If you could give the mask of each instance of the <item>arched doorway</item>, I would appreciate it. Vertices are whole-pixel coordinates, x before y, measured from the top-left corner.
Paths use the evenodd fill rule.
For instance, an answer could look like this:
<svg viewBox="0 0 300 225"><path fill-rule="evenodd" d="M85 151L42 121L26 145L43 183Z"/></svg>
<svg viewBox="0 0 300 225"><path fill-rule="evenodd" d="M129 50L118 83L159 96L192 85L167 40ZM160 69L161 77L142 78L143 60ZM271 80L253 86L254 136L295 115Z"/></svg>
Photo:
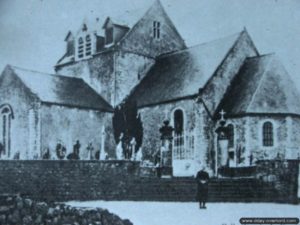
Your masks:
<svg viewBox="0 0 300 225"><path fill-rule="evenodd" d="M173 113L173 117L174 135L174 142L173 159L175 160L179 160L184 158L184 147L185 143L184 132L184 114L182 109L176 109Z"/></svg>
<svg viewBox="0 0 300 225"><path fill-rule="evenodd" d="M177 108L173 111L172 116L174 131L173 143L172 160L173 176L190 176L194 175L194 137L187 131L186 124L186 118L184 109L180 108Z"/></svg>
<svg viewBox="0 0 300 225"><path fill-rule="evenodd" d="M9 158L11 154L11 121L13 118L13 112L11 106L7 104L5 104L0 106L0 117L1 115L0 122L0 127L1 131L0 136L0 157L3 158Z"/></svg>
<svg viewBox="0 0 300 225"><path fill-rule="evenodd" d="M175 134L180 135L180 134L182 135L184 131L184 117L183 110L179 109L176 109L174 112L174 128Z"/></svg>

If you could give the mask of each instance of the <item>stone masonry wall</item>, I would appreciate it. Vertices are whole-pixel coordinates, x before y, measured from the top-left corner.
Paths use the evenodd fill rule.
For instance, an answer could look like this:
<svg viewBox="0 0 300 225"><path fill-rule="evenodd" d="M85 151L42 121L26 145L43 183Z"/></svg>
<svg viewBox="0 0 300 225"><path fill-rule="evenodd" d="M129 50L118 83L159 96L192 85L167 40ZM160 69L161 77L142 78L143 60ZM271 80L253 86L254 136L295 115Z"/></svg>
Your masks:
<svg viewBox="0 0 300 225"><path fill-rule="evenodd" d="M96 55L89 59L76 62L76 63L69 64L62 66L56 67L56 74L62 75L81 78L102 96L105 100L114 105L114 99L115 97L113 92L115 88L114 77L114 51L107 51L109 52L104 52Z"/></svg>
<svg viewBox="0 0 300 225"><path fill-rule="evenodd" d="M184 114L184 129L186 133L190 135L194 135L195 139L195 158L203 163L208 161L209 153L212 148L211 137L210 129L206 112L201 104L195 102L195 99L190 99L188 100L182 100L166 104L163 104L151 107L146 107L139 110L140 111L143 124L144 132L143 146L142 144L144 158L153 161L153 155L155 151L159 150L161 145L159 128L163 125L163 120L169 120L171 126L174 126L174 112L177 108L183 110Z"/></svg>
<svg viewBox="0 0 300 225"><path fill-rule="evenodd" d="M25 198L29 198L40 201L50 202L61 202L71 200L120 200L143 201L187 201L191 202L196 201L197 185L194 177L164 179L153 176L147 176L140 167L139 162L121 161L81 161L75 160L71 161L31 160L21 161L2 160L0 166L0 192L4 194L11 195L19 194ZM219 179L215 178L210 179L209 186L209 201L216 202L270 202L279 201L290 202L295 199L296 193L294 189L290 192L285 192L285 188L277 188L278 183L282 187L289 187L298 183L279 183L265 182L265 172L268 166L261 171L262 176L257 176L257 179L253 178L236 178L232 179L228 178ZM272 169L273 173L277 173L282 174L280 170ZM290 181L290 174L284 174L288 181Z"/></svg>
<svg viewBox="0 0 300 225"><path fill-rule="evenodd" d="M34 199L49 201L84 200L97 199L113 199L126 198L126 193L130 192L128 182L138 177L140 173L139 166L139 162L119 161L108 161L54 160L26 160L14 161L8 160L6 161L2 160L0 166L0 193L14 194L19 193L24 196Z"/></svg>
<svg viewBox="0 0 300 225"><path fill-rule="evenodd" d="M300 160L262 160L257 162L256 177L265 183L270 185L274 187L276 191L276 195L278 199L284 202L291 202L298 203L297 195L298 187L300 183L298 183Z"/></svg>
<svg viewBox="0 0 300 225"><path fill-rule="evenodd" d="M56 154L55 149L60 140L65 146L69 155L73 150L73 146L78 139L81 143L80 154L80 159L89 159L89 153L87 149L88 144L92 143L94 150L93 154L101 149L102 141L102 129L105 128L104 149L110 157L114 157L115 153L115 146L112 129L112 113L101 112L93 110L63 107L52 105L42 105L41 112L41 149L43 153L48 147L50 151L50 157L56 159Z"/></svg>
<svg viewBox="0 0 300 225"><path fill-rule="evenodd" d="M119 104L125 97L129 95L133 88L137 85L154 63L155 61L154 59L137 54L130 53L126 52L118 51L115 54L115 76L116 80L115 89L115 105Z"/></svg>
<svg viewBox="0 0 300 225"><path fill-rule="evenodd" d="M253 162L260 160L281 158L282 159L286 158L289 159L297 159L300 154L300 150L298 144L300 140L299 136L300 126L299 119L294 117L290 117L272 116L272 119L268 116L247 116L249 117L240 118L228 119L226 124L230 123L234 125L234 139L235 147L234 145L235 152L239 146L240 147L245 148L245 154L246 160L249 165L249 158L251 154L253 157ZM274 146L268 147L263 146L262 142L263 135L262 131L263 123L267 121L272 122L274 130Z"/></svg>
<svg viewBox="0 0 300 225"><path fill-rule="evenodd" d="M248 137L249 143L249 149L251 153L252 153L254 157L254 161L261 159L274 159L279 156L279 157L284 158L285 152L288 145L287 127L286 118L277 117L273 117L270 120L269 117L251 117L249 120L249 124L250 132ZM263 123L267 121L271 121L273 125L274 135L274 146L268 147L263 146L263 129L262 131Z"/></svg>
<svg viewBox="0 0 300 225"><path fill-rule="evenodd" d="M21 153L20 156L22 158L27 158L27 149L29 149L29 109L37 109L39 103L36 97L32 95L30 91L21 81L11 70L5 70L3 76L1 76L0 85L0 106L7 104L9 104L13 112L13 117L11 120L11 132L10 130L11 138L11 148L10 154L7 150L6 153L2 158L7 158L12 159L17 153ZM1 130L2 131L2 118L1 121ZM2 141L2 132L1 133L1 143Z"/></svg>

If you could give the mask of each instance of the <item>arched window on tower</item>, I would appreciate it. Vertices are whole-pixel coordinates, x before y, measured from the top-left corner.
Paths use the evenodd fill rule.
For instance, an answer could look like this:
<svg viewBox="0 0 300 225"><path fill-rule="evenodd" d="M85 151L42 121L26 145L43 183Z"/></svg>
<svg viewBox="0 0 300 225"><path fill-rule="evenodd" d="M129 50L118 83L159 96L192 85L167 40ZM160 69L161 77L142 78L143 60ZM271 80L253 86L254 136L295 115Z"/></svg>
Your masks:
<svg viewBox="0 0 300 225"><path fill-rule="evenodd" d="M78 58L83 58L84 56L84 41L82 37L81 36L78 40Z"/></svg>
<svg viewBox="0 0 300 225"><path fill-rule="evenodd" d="M229 148L233 148L234 146L234 128L233 124L229 124L227 127L228 131L228 146Z"/></svg>
<svg viewBox="0 0 300 225"><path fill-rule="evenodd" d="M263 124L263 146L265 146L270 147L274 145L274 136L273 125L272 123L268 121Z"/></svg>
<svg viewBox="0 0 300 225"><path fill-rule="evenodd" d="M1 159L5 154L5 156L10 157L11 153L11 120L13 117L13 113L11 107L8 105L4 105L0 108L1 118L1 131L2 129L1 136L1 148L2 148L0 153Z"/></svg>
<svg viewBox="0 0 300 225"><path fill-rule="evenodd" d="M90 35L87 35L86 37L86 41L85 45L86 49L85 50L85 54L86 56L90 56L92 51L91 39Z"/></svg>

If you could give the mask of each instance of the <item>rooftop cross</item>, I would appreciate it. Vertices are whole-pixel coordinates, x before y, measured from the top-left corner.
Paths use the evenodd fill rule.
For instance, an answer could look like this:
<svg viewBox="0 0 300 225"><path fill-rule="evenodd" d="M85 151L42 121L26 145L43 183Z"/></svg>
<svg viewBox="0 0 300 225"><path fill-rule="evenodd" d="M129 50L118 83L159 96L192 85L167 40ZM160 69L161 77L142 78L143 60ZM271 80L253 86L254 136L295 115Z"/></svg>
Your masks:
<svg viewBox="0 0 300 225"><path fill-rule="evenodd" d="M220 113L222 122L224 119L225 121L224 116L226 113L223 109L222 109Z"/></svg>

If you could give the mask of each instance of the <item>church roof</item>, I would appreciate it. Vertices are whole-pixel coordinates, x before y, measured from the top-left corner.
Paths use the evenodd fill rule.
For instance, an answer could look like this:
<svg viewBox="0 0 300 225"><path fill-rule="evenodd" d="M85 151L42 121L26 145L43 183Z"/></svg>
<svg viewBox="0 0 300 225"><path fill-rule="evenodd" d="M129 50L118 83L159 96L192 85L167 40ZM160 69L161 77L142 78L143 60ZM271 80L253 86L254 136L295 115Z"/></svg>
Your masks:
<svg viewBox="0 0 300 225"><path fill-rule="evenodd" d="M116 26L118 26L127 29L126 34L119 40L117 42L110 45L103 46L97 53L105 51L114 49L115 45L121 43L125 38L128 34L134 31L137 25L149 11L153 9L158 10L158 9L162 10L165 14L165 16L169 19L167 14L166 14L164 9L160 0L155 0L153 1L145 2L142 7L137 8L120 13L120 10L111 11L111 15L107 17L101 19L101 17L91 18L85 18L79 27L80 28L72 29L66 34L65 41L66 41L72 33L75 37L82 32L83 26L86 26L88 32L91 32L95 34L100 37L105 37L105 26L109 20ZM57 61L55 66L60 66L69 63L75 62L74 56L68 57L65 54ZM177 28L173 25L173 30L178 33ZM173 24L174 23L170 20L170 23Z"/></svg>
<svg viewBox="0 0 300 225"><path fill-rule="evenodd" d="M133 91L130 98L136 100L139 107L147 106L195 95L198 93L199 88L204 87L207 82L217 69L236 42L242 33L242 32L223 38L207 43L198 45L184 50L169 54L164 55L158 58L154 66L152 67L144 78Z"/></svg>
<svg viewBox="0 0 300 225"><path fill-rule="evenodd" d="M30 90L34 94L43 102L48 103L57 104L74 107L79 107L107 111L113 111L112 107L98 94L88 85L80 78L76 78L57 75L52 75L24 69L12 66L8 66L14 73Z"/></svg>
<svg viewBox="0 0 300 225"><path fill-rule="evenodd" d="M105 17L101 16L101 13L97 16L88 17L84 18L79 29L77 27L72 33L76 34L82 30L82 25L86 25L89 31L91 31L95 32L100 36L104 36L104 29L103 29L105 25L108 21L110 19L114 25L116 25L124 27L131 28L136 24L138 20L140 20L145 13L147 11L151 4L162 4L157 0L153 2L150 1L145 3L142 7L124 11L126 12L120 12L119 10L115 10L111 11L109 15Z"/></svg>
<svg viewBox="0 0 300 225"><path fill-rule="evenodd" d="M234 116L248 114L269 114L273 113L278 114L296 114L300 115L300 96L296 87L286 71L280 62L274 54L252 57L247 59L237 75L234 79L219 107L219 111L224 109L228 116Z"/></svg>

